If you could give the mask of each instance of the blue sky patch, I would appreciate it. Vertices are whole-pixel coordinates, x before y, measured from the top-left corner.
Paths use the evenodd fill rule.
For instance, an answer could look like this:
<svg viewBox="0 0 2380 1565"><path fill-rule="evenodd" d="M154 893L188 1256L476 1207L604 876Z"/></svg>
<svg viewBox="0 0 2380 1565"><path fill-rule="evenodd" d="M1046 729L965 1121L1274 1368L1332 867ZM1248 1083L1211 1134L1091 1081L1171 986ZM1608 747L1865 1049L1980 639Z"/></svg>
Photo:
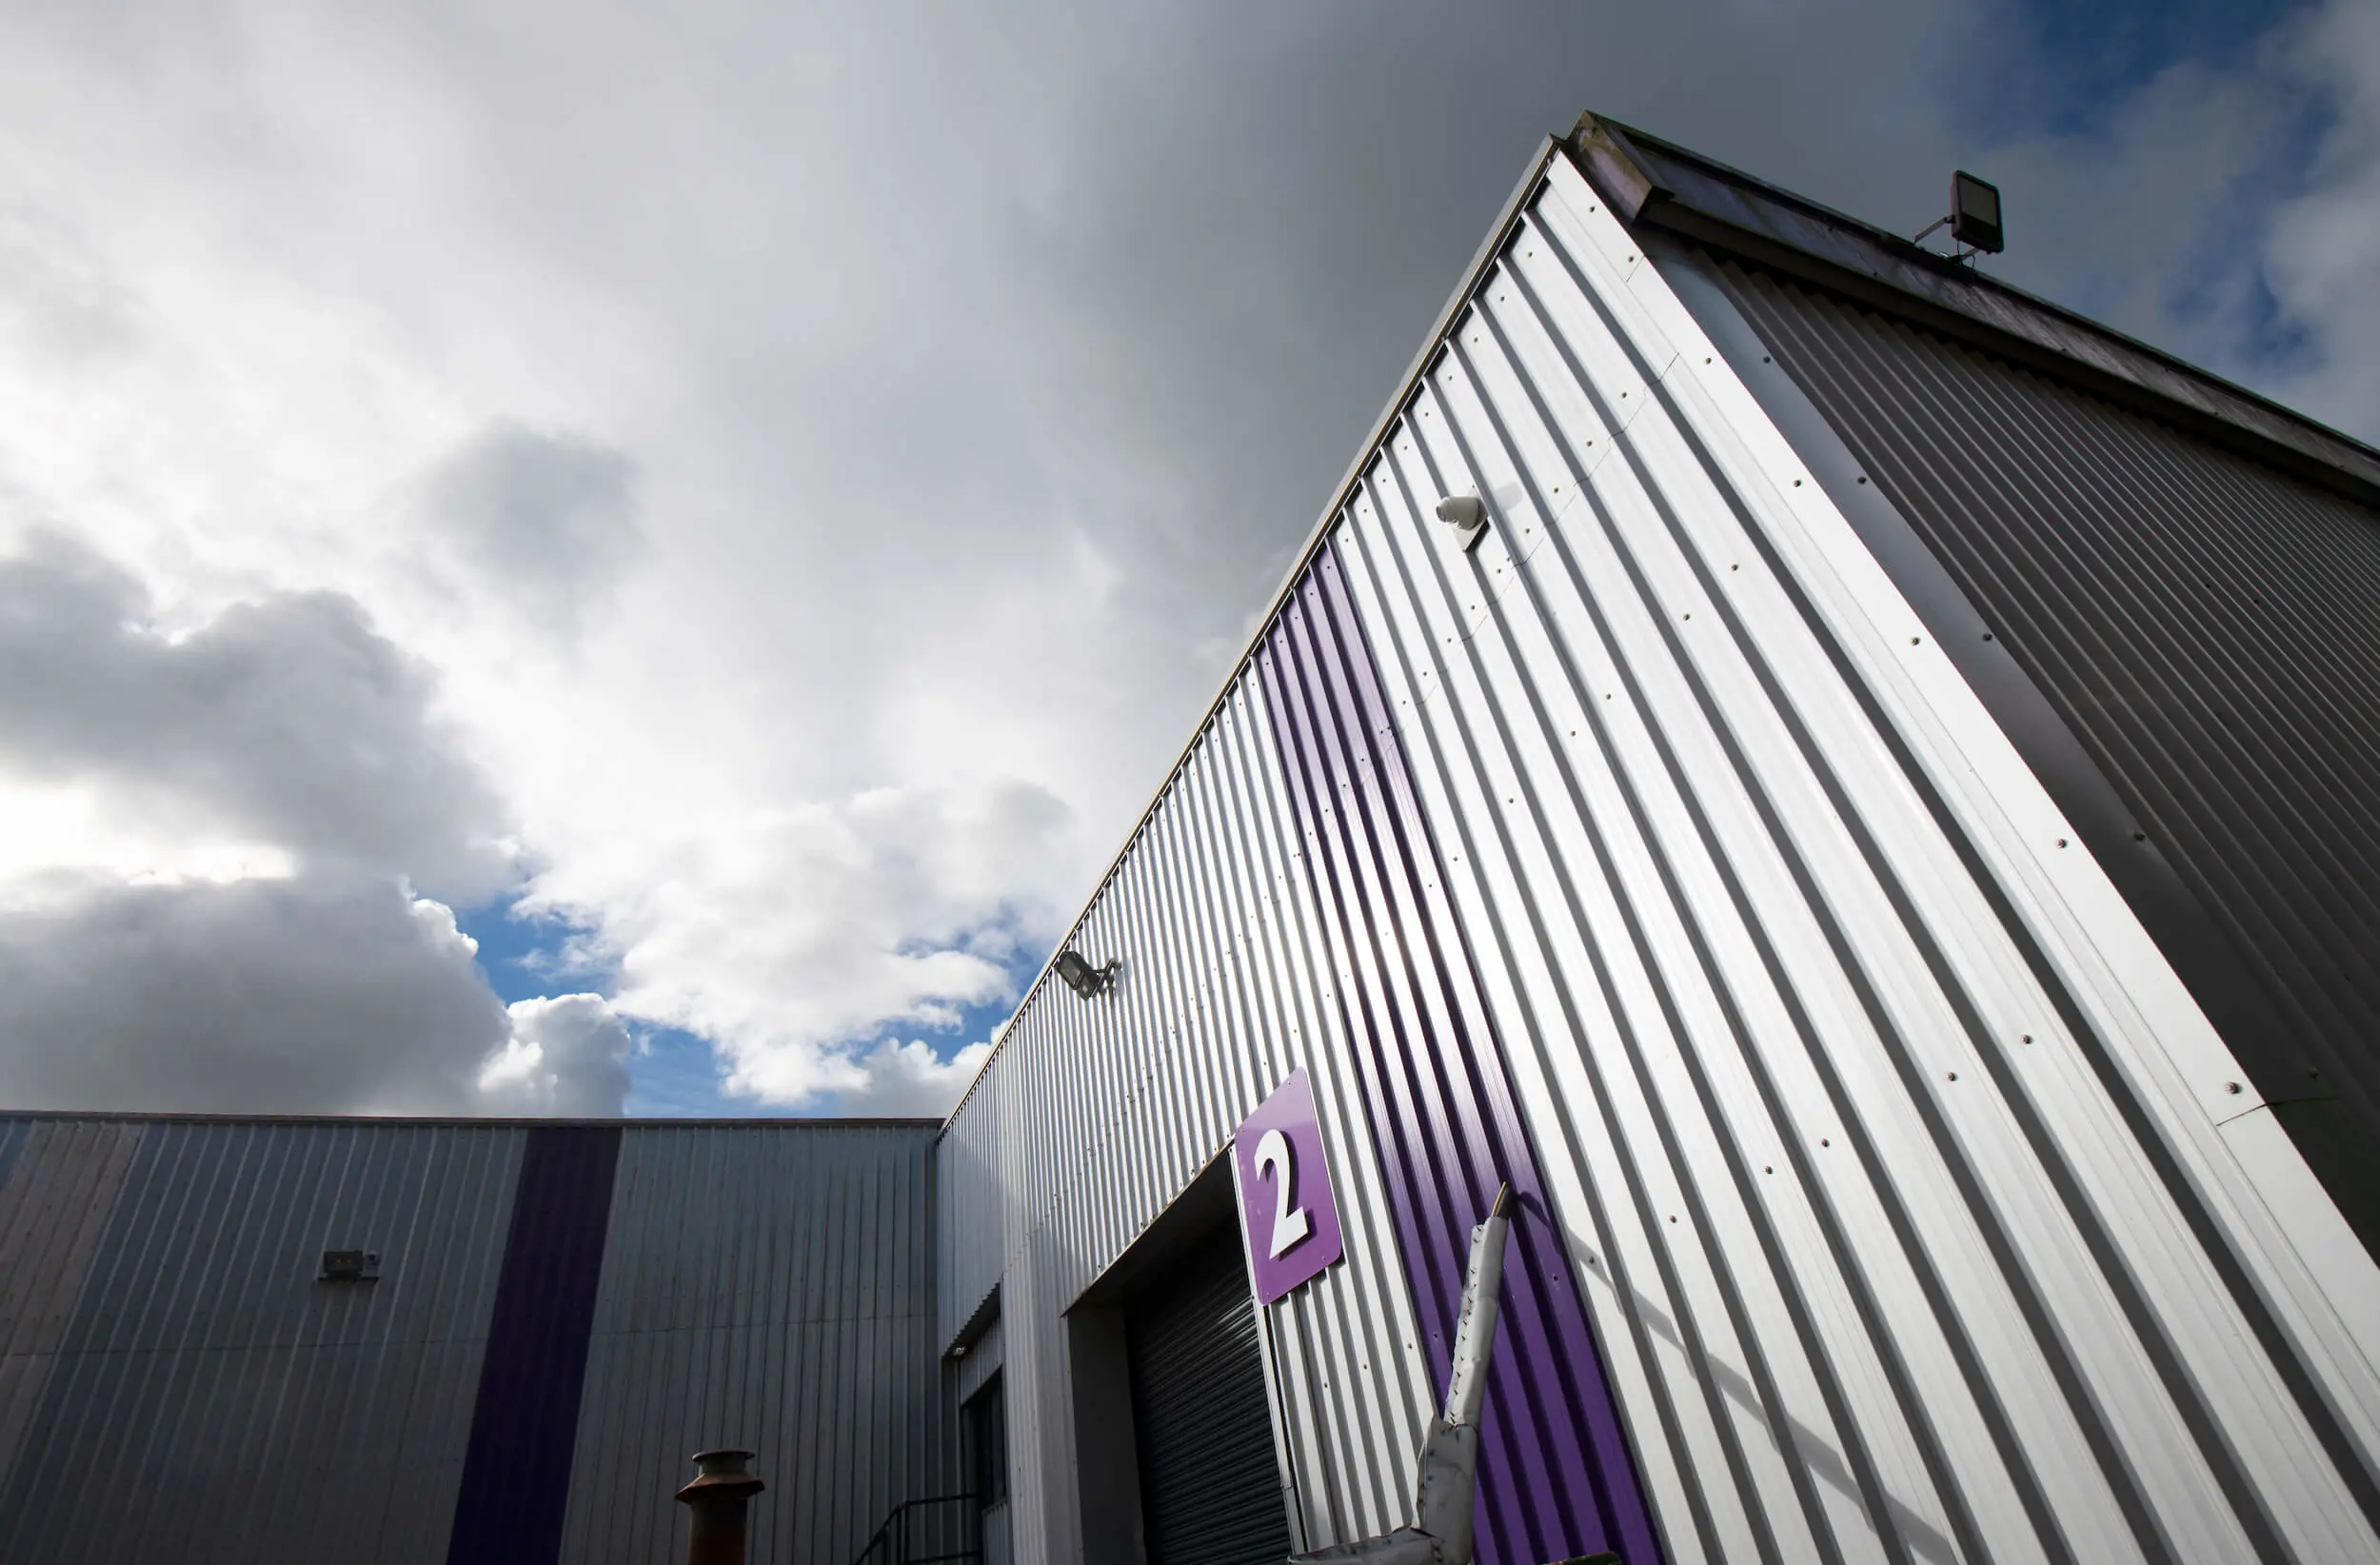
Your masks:
<svg viewBox="0 0 2380 1565"><path fill-rule="evenodd" d="M793 1117L798 1111L767 1105L748 1097L729 1097L722 1092L720 1070L709 1042L696 1035L675 1028L634 1028L640 1048L629 1059L630 1087L623 1112L636 1118L720 1118Z"/></svg>
<svg viewBox="0 0 2380 1565"><path fill-rule="evenodd" d="M520 915L505 904L493 903L479 909L456 912L457 928L478 943L477 961L498 997L507 1004L523 1000L573 993L593 993L608 997L616 992L617 973L613 966L592 967L573 959L572 945L588 938L593 931L558 918Z"/></svg>
<svg viewBox="0 0 2380 1565"><path fill-rule="evenodd" d="M574 951L592 932L566 920L520 914L501 903L456 914L458 929L478 942L478 961L495 994L505 1002L573 993L615 994L618 978L616 966L590 966ZM723 1091L721 1068L708 1040L690 1030L628 1023L638 1047L627 1061L631 1086L623 1112L631 1117L678 1118L811 1117L837 1112L831 1096L798 1110ZM883 1041L926 1043L945 1062L968 1044L989 1040L1014 1011L1017 996L1037 972L1048 953L1038 946L1019 941L1001 963L1011 980L1011 992L993 1001L956 1007L956 1023L942 1028L911 1023L885 1029L879 1037L854 1046L853 1053L865 1054ZM990 957L983 941L958 941L959 946ZM912 955L943 947L919 944Z"/></svg>
<svg viewBox="0 0 2380 1565"><path fill-rule="evenodd" d="M2240 64L2276 26L2307 6L2300 0L2119 0L2115 3L2071 5L2052 0L2019 0L2018 4L1991 12L1977 25L1987 30L1969 58L1982 69L1950 69L1951 89L1971 128L1994 140L2014 139L2030 134L2090 134L2102 130L2137 89L2174 66L2192 62L2223 71Z"/></svg>

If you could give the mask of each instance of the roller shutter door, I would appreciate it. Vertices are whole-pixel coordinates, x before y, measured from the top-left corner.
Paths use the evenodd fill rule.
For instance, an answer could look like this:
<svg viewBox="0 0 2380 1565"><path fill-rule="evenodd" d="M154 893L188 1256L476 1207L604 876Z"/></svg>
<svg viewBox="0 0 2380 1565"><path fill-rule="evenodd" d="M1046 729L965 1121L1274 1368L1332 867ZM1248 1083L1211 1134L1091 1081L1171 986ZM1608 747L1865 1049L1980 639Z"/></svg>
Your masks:
<svg viewBox="0 0 2380 1565"><path fill-rule="evenodd" d="M1140 1290L1127 1308L1127 1337L1149 1565L1277 1565L1291 1550L1250 1290L1236 1228L1225 1227Z"/></svg>

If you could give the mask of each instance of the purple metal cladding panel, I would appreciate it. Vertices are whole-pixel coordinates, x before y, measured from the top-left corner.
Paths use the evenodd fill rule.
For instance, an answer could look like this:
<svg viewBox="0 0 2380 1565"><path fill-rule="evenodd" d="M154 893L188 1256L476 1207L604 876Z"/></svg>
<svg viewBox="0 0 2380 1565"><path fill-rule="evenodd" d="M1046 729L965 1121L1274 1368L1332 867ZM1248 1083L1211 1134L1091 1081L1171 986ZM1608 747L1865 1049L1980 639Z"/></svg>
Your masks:
<svg viewBox="0 0 2380 1565"><path fill-rule="evenodd" d="M600 1282L622 1134L620 1126L538 1126L527 1133L489 1330L447 1557L448 1565L545 1565L559 1556L598 1288Z"/></svg>
<svg viewBox="0 0 2380 1565"><path fill-rule="evenodd" d="M1310 1080L1302 1069L1293 1071L1238 1128L1234 1139L1248 1262L1259 1302L1269 1305L1327 1269L1343 1256L1343 1239Z"/></svg>
<svg viewBox="0 0 2380 1565"><path fill-rule="evenodd" d="M1442 888L1445 878L1334 550L1326 545L1269 633L1258 660L1304 840L1303 858L1324 916L1339 982L1335 1000L1355 1048L1413 1298L1438 1395L1447 1385L1470 1232L1504 1180L1517 1198L1502 1313L1484 1418L1479 1503L1479 1553L1486 1565L1536 1565L1611 1548L1634 1565L1662 1557L1601 1361L1487 1015L1465 935Z"/></svg>

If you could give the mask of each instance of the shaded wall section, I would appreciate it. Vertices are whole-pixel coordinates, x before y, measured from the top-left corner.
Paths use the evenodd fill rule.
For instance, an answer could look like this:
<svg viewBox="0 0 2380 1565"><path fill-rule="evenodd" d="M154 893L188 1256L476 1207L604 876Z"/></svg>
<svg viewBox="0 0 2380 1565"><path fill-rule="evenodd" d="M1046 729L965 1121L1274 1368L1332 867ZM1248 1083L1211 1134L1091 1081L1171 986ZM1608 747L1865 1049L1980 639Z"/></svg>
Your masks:
<svg viewBox="0 0 2380 1565"><path fill-rule="evenodd" d="M2112 788L2112 810L2067 805L2218 1027L2375 1254L2380 1251L2380 512L2039 375L1807 286L1731 264L1716 267L1739 308L1964 595L1937 617L1944 634L1977 644L1986 630L2042 695L2095 777L2069 781L2054 759L2035 762L2065 802L2096 787Z"/></svg>
<svg viewBox="0 0 2380 1565"><path fill-rule="evenodd" d="M137 1127L103 1122L0 1120L0 1478L11 1472L22 1450L73 1310L140 1138ZM10 1177L22 1159L23 1178Z"/></svg>
<svg viewBox="0 0 2380 1565"><path fill-rule="evenodd" d="M565 1502L571 1486L573 1451L622 1133L617 1125L554 1125L527 1129L498 1287L491 1315L466 1463L447 1555L448 1565L543 1565L559 1555Z"/></svg>
<svg viewBox="0 0 2380 1565"><path fill-rule="evenodd" d="M0 1188L0 1245L13 1263L0 1268L0 1333L9 1353L1 1385L25 1398L10 1416L24 1421L0 1485L0 1558L54 1561L427 1561L445 1555L522 1146L519 1130L401 1124L57 1119L0 1121L18 1145ZM382 1255L380 1282L332 1285L315 1280L325 1248L371 1248Z"/></svg>
<svg viewBox="0 0 2380 1565"><path fill-rule="evenodd" d="M619 1131L619 1158L577 1428L563 1558L641 1565L684 1556L685 1508L671 1502L694 1451L733 1444L759 1452L753 1468L769 1485L751 1509L752 1559L845 1565L896 1502L957 1490L956 1437L942 1427L942 1374L934 1331L931 1122L809 1121L710 1126L633 1125Z"/></svg>
<svg viewBox="0 0 2380 1565"><path fill-rule="evenodd" d="M931 1121L538 1123L0 1116L0 1559L248 1565L566 1559L645 1565L684 1556L684 1511L670 1499L700 1448L748 1444L770 1488L753 1510L755 1559L848 1561L894 1502L953 1488L933 1317ZM377 1251L380 1280L337 1284L317 1278L323 1251Z"/></svg>

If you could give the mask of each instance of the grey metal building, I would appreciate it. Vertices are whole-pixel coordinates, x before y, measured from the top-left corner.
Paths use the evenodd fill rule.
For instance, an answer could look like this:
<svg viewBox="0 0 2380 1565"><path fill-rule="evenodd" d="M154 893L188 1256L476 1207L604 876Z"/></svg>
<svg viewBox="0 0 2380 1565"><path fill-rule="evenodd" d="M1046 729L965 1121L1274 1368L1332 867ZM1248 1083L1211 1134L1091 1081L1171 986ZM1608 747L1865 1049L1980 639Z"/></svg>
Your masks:
<svg viewBox="0 0 2380 1565"><path fill-rule="evenodd" d="M694 1450L746 1442L768 1453L771 1497L755 1515L756 1558L849 1561L896 1501L949 1490L943 1369L933 1332L930 1121L599 1123L30 1117L0 1119L0 1559L59 1561L614 1561L645 1565L683 1554L684 1524L670 1497ZM320 1276L326 1250L367 1250L375 1278L340 1281Z"/></svg>
<svg viewBox="0 0 2380 1565"><path fill-rule="evenodd" d="M1363 1537L1406 1520L1423 1424L1445 1389L1466 1236L1504 1182L1518 1198L1480 1457L1479 1555L1511 1565L1608 1549L1642 1562L2380 1559L2380 454L1957 263L1593 117L1542 148L1315 531L1259 636L958 1111L941 1125L489 1126L21 1119L0 1135L0 1556L318 1558L330 1528L375 1559L664 1558L684 1455L719 1439L762 1449L764 1558L846 1560L898 1502L962 1492L1000 1565L1220 1565ZM377 1246L379 1282L315 1282L321 1249Z"/></svg>

